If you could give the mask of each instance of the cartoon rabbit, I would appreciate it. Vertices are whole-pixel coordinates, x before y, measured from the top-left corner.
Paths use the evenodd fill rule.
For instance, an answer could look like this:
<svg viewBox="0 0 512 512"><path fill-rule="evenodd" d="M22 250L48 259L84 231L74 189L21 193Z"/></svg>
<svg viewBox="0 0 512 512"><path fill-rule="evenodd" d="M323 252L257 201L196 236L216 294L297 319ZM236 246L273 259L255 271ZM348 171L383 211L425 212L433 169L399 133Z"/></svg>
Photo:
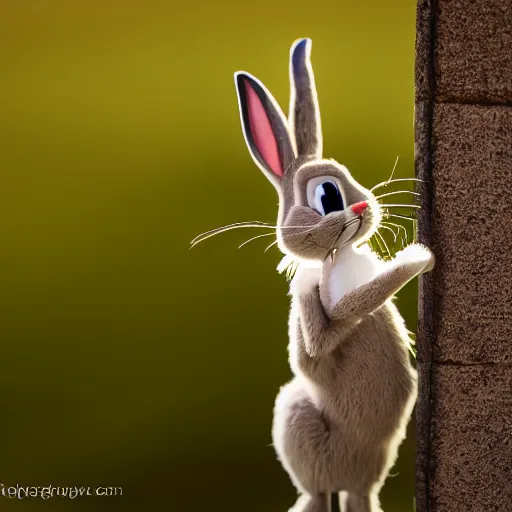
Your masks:
<svg viewBox="0 0 512 512"><path fill-rule="evenodd" d="M290 286L292 301L289 325L289 362L295 377L279 391L275 404L272 437L277 456L301 495L291 512L323 512L331 510L331 494L343 492L348 512L375 512L380 510L378 494L389 471L394 462L416 399L417 376L409 360L408 348L410 341L403 320L391 299L412 278L433 268L434 258L429 249L418 244L409 245L390 261L381 260L366 244L382 220L377 198L354 180L346 168L335 161L322 158L322 138L315 82L310 62L311 40L302 38L292 45L290 58L291 102L288 122L267 88L250 74L238 71L235 78L244 135L252 157L276 189L279 196L277 233L279 250L300 263Z"/></svg>

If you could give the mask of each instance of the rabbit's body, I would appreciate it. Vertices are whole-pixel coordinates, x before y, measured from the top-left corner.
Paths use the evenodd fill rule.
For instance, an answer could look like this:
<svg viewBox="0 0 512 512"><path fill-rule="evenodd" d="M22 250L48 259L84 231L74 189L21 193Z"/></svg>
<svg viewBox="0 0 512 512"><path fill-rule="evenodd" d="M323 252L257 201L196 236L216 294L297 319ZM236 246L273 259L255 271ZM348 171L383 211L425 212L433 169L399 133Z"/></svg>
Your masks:
<svg viewBox="0 0 512 512"><path fill-rule="evenodd" d="M293 380L281 388L274 408L273 443L279 458L299 490L313 496L322 496L345 490L349 491L349 499L373 497L373 501L397 455L398 447L404 438L406 426L416 399L416 373L410 363L406 341L407 332L402 320L391 300L361 321L346 338L340 338L338 346L325 357L314 360L308 355L301 325L298 301L294 300L291 309L289 329L290 342L289 347L290 365L295 376ZM327 312L332 308L328 286L320 284L319 294ZM381 262L376 260L374 268L381 267ZM300 269L296 278L300 280Z"/></svg>
<svg viewBox="0 0 512 512"><path fill-rule="evenodd" d="M288 122L274 99L259 81L247 73L236 73L236 82L244 136L254 160L277 190L280 199L277 228L278 245L287 260L299 260L299 267L290 287L292 301L289 325L289 357L294 379L281 388L275 404L272 436L277 455L301 494L293 512L329 512L331 492L348 492L346 512L375 512L379 510L378 493L397 454L416 398L416 374L409 361L407 329L391 299L409 280L433 267L433 255L426 247L412 244L398 253L391 262L383 262L365 245L382 221L377 198L353 178L345 167L332 160L322 159L322 141L316 91L309 55L311 42L305 39L292 45L290 64L292 95Z"/></svg>

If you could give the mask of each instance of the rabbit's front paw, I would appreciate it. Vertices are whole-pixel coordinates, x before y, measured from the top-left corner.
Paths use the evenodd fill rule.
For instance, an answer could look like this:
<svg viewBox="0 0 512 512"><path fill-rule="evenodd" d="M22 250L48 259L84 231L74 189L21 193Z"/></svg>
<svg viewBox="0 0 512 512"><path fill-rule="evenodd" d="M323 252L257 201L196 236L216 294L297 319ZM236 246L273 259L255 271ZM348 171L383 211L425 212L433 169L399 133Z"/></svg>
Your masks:
<svg viewBox="0 0 512 512"><path fill-rule="evenodd" d="M433 269L435 262L435 257L431 250L427 247L421 244L413 243L396 254L394 261L394 263L399 265L406 264L416 264L422 267L422 272L427 272Z"/></svg>
<svg viewBox="0 0 512 512"><path fill-rule="evenodd" d="M319 284L321 276L321 269L317 268L299 268L290 284L290 294L295 296L308 294Z"/></svg>

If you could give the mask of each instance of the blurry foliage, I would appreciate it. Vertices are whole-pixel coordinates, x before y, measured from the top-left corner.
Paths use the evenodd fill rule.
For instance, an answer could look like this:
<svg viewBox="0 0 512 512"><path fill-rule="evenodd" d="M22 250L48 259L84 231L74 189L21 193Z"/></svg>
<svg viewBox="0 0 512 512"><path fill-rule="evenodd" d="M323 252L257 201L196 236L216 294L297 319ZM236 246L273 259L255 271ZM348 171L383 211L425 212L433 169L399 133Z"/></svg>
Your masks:
<svg viewBox="0 0 512 512"><path fill-rule="evenodd" d="M59 1L2 3L0 22L1 123L0 128L1 341L0 382L3 391L0 478L4 485L123 485L124 497L18 501L1 498L1 510L149 510L161 505L170 511L229 510L284 512L295 500L295 491L274 455L269 434L276 391L290 378L286 352L288 301L285 279L274 270L281 256L275 248L263 253L267 238L235 250L248 234L240 230L213 239L188 252L189 241L200 232L239 220L275 221L277 196L249 157L242 137L232 72L243 68L259 77L288 111L288 47L298 36L313 38L313 60L323 120L325 156L338 159L367 187L387 179L398 154L396 177L413 176L413 110L414 2L404 0L352 2L209 2ZM410 510L414 476L414 434L412 430L381 496L385 512ZM416 321L416 283L400 292L398 304L412 331Z"/></svg>

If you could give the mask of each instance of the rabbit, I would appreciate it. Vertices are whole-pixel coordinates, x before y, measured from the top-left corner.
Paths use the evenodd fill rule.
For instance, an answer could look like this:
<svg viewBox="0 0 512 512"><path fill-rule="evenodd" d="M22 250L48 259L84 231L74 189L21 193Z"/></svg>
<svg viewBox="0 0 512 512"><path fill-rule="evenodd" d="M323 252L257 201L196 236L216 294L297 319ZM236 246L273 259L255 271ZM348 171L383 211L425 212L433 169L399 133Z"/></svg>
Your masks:
<svg viewBox="0 0 512 512"><path fill-rule="evenodd" d="M277 456L299 493L298 501L288 512L327 512L331 510L331 496L336 493L344 499L344 510L350 512L376 512L381 510L378 494L395 460L417 397L417 375L409 359L409 333L392 299L403 286L419 274L430 271L434 265L434 254L421 244L410 244L389 262L379 258L367 244L382 219L376 197L354 179L346 168L334 160L322 158L322 136L317 94L310 58L312 41L301 38L292 45L290 53L291 100L288 121L271 94L259 80L242 70L234 74L243 134L251 156L278 193L277 244L283 254L299 263L290 285L291 305L289 320L289 362L294 378L281 388L275 402L272 429L272 440Z"/></svg>

